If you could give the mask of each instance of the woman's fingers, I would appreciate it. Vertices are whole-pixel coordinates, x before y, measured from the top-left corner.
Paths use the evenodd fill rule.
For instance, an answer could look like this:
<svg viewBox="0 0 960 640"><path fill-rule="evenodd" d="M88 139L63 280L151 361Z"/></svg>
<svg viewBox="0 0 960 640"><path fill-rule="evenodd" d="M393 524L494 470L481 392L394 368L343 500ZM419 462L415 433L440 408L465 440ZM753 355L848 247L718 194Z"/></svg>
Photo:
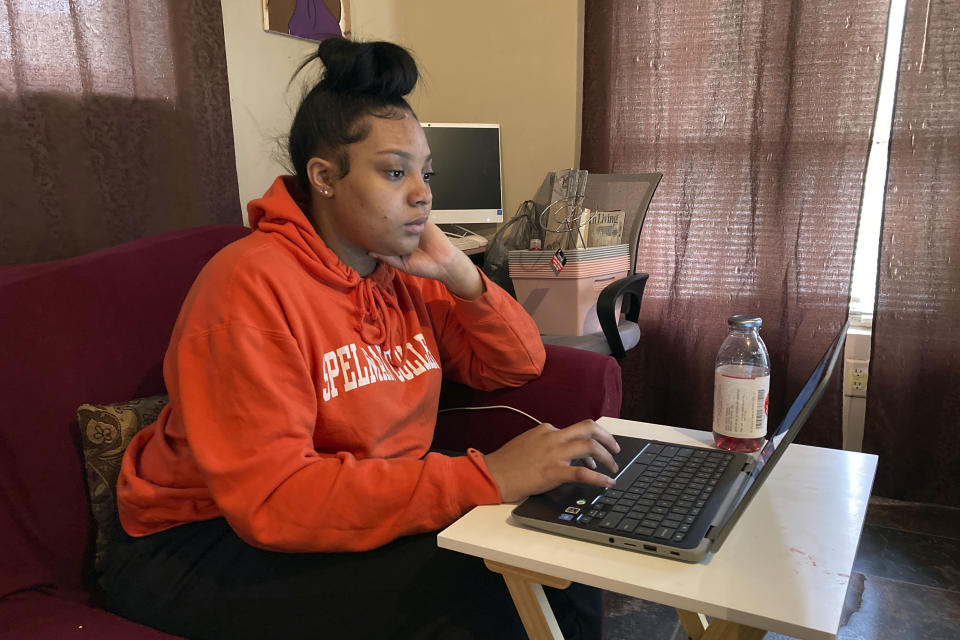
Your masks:
<svg viewBox="0 0 960 640"><path fill-rule="evenodd" d="M546 491L566 482L582 482L599 486L612 486L614 479L597 469L603 468L614 474L619 470L611 452L619 452L619 446L611 434L591 420L586 420L562 429L557 429L549 424L542 424L517 436L497 450L485 456L488 470L499 488L502 499L507 502L521 499L529 495ZM570 464L576 460L583 459L594 468Z"/></svg>
<svg viewBox="0 0 960 640"><path fill-rule="evenodd" d="M619 454L620 448L615 439L614 436L593 420L584 420L568 427L562 431L573 437L586 437L594 439L608 449Z"/></svg>
<svg viewBox="0 0 960 640"><path fill-rule="evenodd" d="M612 477L597 471L593 471L583 467L569 466L570 473L569 478L562 482L571 482L587 484L608 488L615 485L615 479Z"/></svg>
<svg viewBox="0 0 960 640"><path fill-rule="evenodd" d="M568 437L571 447L570 460L583 459L588 465L590 469L598 469L598 463L604 467L612 473L617 473L619 469L613 456L614 452L619 454L620 448L613 436L594 421L590 420L578 423L559 431L562 435Z"/></svg>

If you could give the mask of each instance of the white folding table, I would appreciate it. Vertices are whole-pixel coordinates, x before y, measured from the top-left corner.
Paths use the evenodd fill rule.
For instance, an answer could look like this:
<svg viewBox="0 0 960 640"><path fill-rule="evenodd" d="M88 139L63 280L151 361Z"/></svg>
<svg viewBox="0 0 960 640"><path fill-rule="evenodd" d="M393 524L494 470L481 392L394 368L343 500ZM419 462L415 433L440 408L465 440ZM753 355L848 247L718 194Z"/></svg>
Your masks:
<svg viewBox="0 0 960 640"><path fill-rule="evenodd" d="M437 535L441 547L483 558L491 570L502 573L531 639L562 637L540 585L563 588L575 582L675 607L689 636L699 640L761 638L767 630L810 640L835 639L877 465L874 455L792 444L718 552L699 563L691 564L569 538L528 528L510 520L511 504L477 507ZM612 433L689 444L711 444L711 433L603 417L599 422ZM705 615L715 619L707 626Z"/></svg>

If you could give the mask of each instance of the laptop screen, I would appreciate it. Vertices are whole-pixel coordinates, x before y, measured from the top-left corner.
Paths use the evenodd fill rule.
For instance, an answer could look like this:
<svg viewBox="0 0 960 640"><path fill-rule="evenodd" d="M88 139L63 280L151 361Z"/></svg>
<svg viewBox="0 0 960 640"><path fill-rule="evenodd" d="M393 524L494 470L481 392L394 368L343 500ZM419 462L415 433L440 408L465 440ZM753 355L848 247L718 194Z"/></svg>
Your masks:
<svg viewBox="0 0 960 640"><path fill-rule="evenodd" d="M846 333L849 324L845 324L840 333L834 340L809 377L777 428L771 435L760 454L761 464L765 464L773 453L775 449L779 447L784 435L790 427L797 419L801 411L808 406L811 398L816 391L819 384L823 378L823 372L829 365L832 369L833 364L831 356L838 351L839 345Z"/></svg>

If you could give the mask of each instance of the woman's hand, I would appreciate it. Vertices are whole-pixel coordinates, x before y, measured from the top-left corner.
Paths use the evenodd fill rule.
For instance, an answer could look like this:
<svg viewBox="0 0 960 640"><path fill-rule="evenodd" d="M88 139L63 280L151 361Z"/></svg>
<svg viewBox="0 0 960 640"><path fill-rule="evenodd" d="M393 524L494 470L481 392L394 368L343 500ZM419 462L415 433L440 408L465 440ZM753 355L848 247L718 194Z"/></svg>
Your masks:
<svg viewBox="0 0 960 640"><path fill-rule="evenodd" d="M418 248L406 256L384 256L371 253L372 257L409 274L437 280L445 284L454 295L467 299L475 299L483 293L483 282L473 262L461 251L454 247L437 225L428 220L423 231Z"/></svg>
<svg viewBox="0 0 960 640"><path fill-rule="evenodd" d="M571 462L581 459L593 459L615 474L618 469L611 452L617 453L621 450L612 435L592 420L585 420L560 430L548 423L541 424L513 438L499 449L484 456L488 470L496 483L504 502L514 502L534 494L542 493L566 482L579 482L605 487L614 486L614 479L609 476L582 466L572 466Z"/></svg>

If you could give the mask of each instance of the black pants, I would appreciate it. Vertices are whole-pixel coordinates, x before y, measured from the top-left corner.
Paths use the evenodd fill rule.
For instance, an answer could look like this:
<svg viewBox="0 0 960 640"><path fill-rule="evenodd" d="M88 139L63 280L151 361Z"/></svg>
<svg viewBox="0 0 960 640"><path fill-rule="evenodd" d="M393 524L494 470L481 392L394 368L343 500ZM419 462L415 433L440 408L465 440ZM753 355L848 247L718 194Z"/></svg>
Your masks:
<svg viewBox="0 0 960 640"><path fill-rule="evenodd" d="M223 518L184 525L143 538L132 538L120 531L111 538L101 582L107 594L109 608L123 617L170 633L196 639L393 638L493 639L526 637L502 577L488 570L478 558L438 548L435 533L406 537L369 552L280 554L251 547L238 538ZM599 639L601 635L601 596L598 590L574 584L567 591L544 588L566 638Z"/></svg>

